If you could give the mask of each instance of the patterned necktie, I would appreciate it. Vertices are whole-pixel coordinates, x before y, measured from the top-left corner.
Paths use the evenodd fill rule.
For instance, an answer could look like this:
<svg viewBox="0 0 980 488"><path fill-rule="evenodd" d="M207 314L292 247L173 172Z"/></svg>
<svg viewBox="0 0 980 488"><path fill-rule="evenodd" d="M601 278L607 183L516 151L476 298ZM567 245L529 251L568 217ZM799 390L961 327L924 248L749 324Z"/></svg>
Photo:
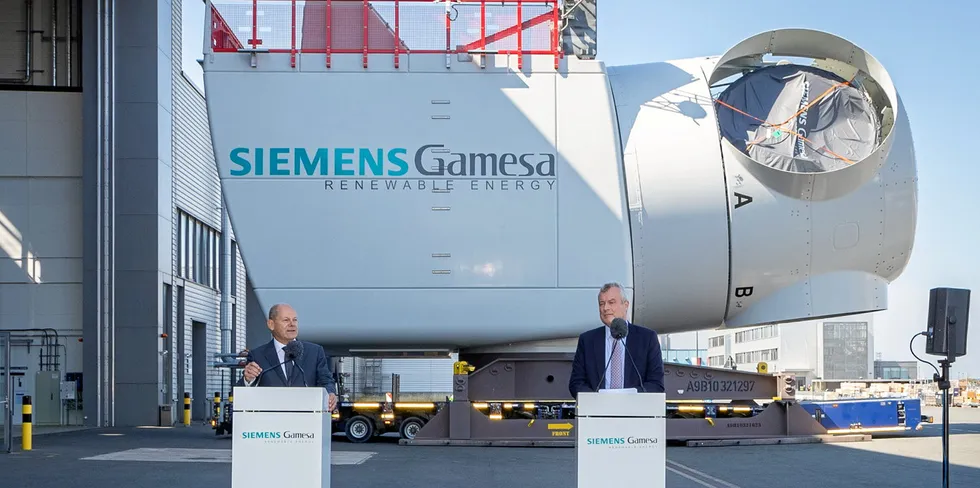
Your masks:
<svg viewBox="0 0 980 488"><path fill-rule="evenodd" d="M612 356L612 363L610 366L611 370L610 387L612 389L619 389L623 388L623 370L622 366L623 350L623 344L618 340L614 342L614 348Z"/></svg>
<svg viewBox="0 0 980 488"><path fill-rule="evenodd" d="M286 384L288 386L290 385L290 381L293 373L294 368L293 367L293 361L289 361L285 363L286 379L287 379Z"/></svg>

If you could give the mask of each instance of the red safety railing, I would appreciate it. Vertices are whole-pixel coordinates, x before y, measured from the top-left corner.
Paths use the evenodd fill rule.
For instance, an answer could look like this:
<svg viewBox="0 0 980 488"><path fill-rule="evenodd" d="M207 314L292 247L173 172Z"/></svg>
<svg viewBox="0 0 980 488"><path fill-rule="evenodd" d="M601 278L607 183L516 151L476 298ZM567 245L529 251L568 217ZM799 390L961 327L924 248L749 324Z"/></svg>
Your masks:
<svg viewBox="0 0 980 488"><path fill-rule="evenodd" d="M388 0L384 1L350 0L225 0L211 2L211 47L213 52L237 52L245 48L266 50L272 53L289 53L294 68L297 53L326 53L326 67L331 67L331 54L361 54L364 68L368 67L368 56L372 54L391 54L397 69L401 54L518 54L518 68L523 68L523 55L552 55L557 70L562 53L560 27L560 0L513 0L504 2L483 0Z"/></svg>

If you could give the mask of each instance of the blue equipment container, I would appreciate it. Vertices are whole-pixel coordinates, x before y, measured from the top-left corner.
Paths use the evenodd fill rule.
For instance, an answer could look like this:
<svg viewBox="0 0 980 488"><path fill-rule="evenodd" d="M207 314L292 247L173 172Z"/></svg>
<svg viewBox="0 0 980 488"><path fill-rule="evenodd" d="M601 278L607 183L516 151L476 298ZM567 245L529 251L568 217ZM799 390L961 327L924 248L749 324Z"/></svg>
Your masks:
<svg viewBox="0 0 980 488"><path fill-rule="evenodd" d="M922 421L920 400L916 398L874 398L870 399L844 399L832 401L806 401L799 403L807 412L831 433L844 433L833 431L872 429L876 430L890 428L897 430L904 430L915 429Z"/></svg>

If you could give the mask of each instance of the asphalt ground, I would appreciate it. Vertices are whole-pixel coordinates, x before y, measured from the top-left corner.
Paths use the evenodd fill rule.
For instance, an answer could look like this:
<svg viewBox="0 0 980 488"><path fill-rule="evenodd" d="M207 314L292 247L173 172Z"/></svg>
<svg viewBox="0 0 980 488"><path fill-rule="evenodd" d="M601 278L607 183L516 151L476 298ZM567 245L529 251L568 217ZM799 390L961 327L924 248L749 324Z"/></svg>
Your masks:
<svg viewBox="0 0 980 488"><path fill-rule="evenodd" d="M921 431L875 437L874 441L825 444L716 447L668 447L667 487L712 487L721 488L779 486L808 487L917 487L941 485L941 411L926 407L925 414L935 416L937 424L927 424ZM0 454L0 487L82 488L112 486L170 486L182 488L230 487L230 438L216 438L208 426L168 428L94 429L34 436L32 451L19 451L19 440L10 454ZM333 442L333 486L347 488L407 487L538 488L575 487L575 450L567 448L399 446L396 438L381 438L366 444L352 444L340 437ZM951 408L951 484L956 487L980 487L980 409Z"/></svg>

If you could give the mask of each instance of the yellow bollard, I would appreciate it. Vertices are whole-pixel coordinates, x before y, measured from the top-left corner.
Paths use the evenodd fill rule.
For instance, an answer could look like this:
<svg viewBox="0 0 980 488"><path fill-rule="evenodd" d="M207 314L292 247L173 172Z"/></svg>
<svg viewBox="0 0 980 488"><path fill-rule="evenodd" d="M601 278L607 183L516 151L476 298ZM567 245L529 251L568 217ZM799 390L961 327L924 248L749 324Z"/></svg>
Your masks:
<svg viewBox="0 0 980 488"><path fill-rule="evenodd" d="M215 428L219 422L220 424L221 404L221 396L220 392L215 392L213 398L212 413L211 426Z"/></svg>
<svg viewBox="0 0 980 488"><path fill-rule="evenodd" d="M27 451L32 450L32 401L31 396L24 395L23 399L22 414L22 450Z"/></svg>
<svg viewBox="0 0 980 488"><path fill-rule="evenodd" d="M191 398L189 393L185 392L184 395L183 418L183 422L185 426L190 426L191 422Z"/></svg>

